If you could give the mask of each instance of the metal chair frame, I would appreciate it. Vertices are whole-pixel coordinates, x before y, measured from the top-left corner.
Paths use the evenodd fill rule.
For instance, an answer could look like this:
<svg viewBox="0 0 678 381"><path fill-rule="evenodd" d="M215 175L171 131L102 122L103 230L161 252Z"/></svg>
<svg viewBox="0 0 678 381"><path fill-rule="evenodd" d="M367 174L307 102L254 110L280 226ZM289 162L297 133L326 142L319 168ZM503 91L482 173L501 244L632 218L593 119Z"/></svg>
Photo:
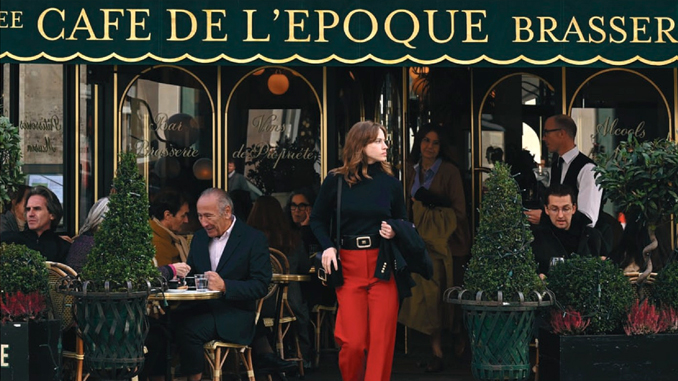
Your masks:
<svg viewBox="0 0 678 381"><path fill-rule="evenodd" d="M263 318L264 326L268 328L272 328L276 326L274 318L278 318L277 331L273 333L276 335L276 348L281 358L290 361L294 361L298 363L300 377L304 377L304 361L296 329L293 324L297 319L288 301L288 284L278 290L282 295L281 307L278 316L273 318ZM285 274L290 274L290 267L286 256L279 250L269 247L274 273ZM294 338L296 357L290 358L285 358L284 347L284 339L290 331L290 329Z"/></svg>
<svg viewBox="0 0 678 381"><path fill-rule="evenodd" d="M73 316L74 297L57 291L63 281L69 278L77 278L77 273L72 268L65 264L51 261L46 261L49 275L49 292L52 305L52 310L56 318L61 319L61 330L63 332L72 327L77 327L76 323ZM90 374L83 374L84 354L84 343L78 332L76 335L76 346L74 351L62 350L62 358L76 361L75 372L75 381L86 381Z"/></svg>

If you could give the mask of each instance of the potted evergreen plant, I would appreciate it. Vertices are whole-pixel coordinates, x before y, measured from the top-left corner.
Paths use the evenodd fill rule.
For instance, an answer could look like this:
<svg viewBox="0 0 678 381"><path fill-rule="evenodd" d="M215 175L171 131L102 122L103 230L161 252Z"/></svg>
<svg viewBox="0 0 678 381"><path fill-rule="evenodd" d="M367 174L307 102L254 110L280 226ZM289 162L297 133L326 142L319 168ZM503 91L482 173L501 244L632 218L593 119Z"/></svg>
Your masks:
<svg viewBox="0 0 678 381"><path fill-rule="evenodd" d="M465 312L473 357L472 371L475 378L483 380L509 379L522 380L530 377L529 346L537 307L552 305L553 299L552 294L545 290L537 272L537 265L531 249L532 234L523 210L518 184L511 175L509 165L497 163L486 183L487 191L481 202L479 227L472 249L472 256L465 273L464 288L452 288L446 291L445 298L447 302L460 304Z"/></svg>
<svg viewBox="0 0 678 381"><path fill-rule="evenodd" d="M651 242L642 249L642 253L626 253L627 256L642 258L642 263L635 263L643 270L636 282L641 284L654 269L658 269L668 259L655 257L654 265L652 257L658 246L656 233L658 227L671 221L671 216L678 214L678 144L664 139L659 139L652 141L639 141L633 135L629 135L628 140L621 142L617 149L608 154L602 154L598 159L596 183L600 185L609 199L621 206L627 215L636 216L636 224L646 228Z"/></svg>
<svg viewBox="0 0 678 381"><path fill-rule="evenodd" d="M0 248L0 282L1 298L0 302L1 338L0 355L2 380L24 381L29 380L60 380L60 322L48 318L48 271L41 253L22 245L1 243Z"/></svg>
<svg viewBox="0 0 678 381"><path fill-rule="evenodd" d="M146 311L147 298L155 286L162 285L160 274L152 262L156 252L152 242L152 233L148 220L149 203L144 182L137 169L136 156L132 153L121 153L114 184L114 191L110 196L109 209L103 222L95 234L95 244L77 281L68 292L76 296L76 312L75 317L85 345L85 365L92 374L103 379L128 379L140 372L144 359L143 347L148 330Z"/></svg>
<svg viewBox="0 0 678 381"><path fill-rule="evenodd" d="M21 171L21 141L18 127L12 125L7 117L0 116L0 212L4 212L2 209L4 203L10 201L10 195L18 186L24 182L25 175Z"/></svg>
<svg viewBox="0 0 678 381"><path fill-rule="evenodd" d="M549 330L541 329L539 334L540 344L540 379L568 381L589 380L611 381L650 379L663 379L678 372L678 364L673 359L673 350L678 344L678 316L668 303L663 303L661 308L651 305L648 300L638 302L634 287L616 264L609 260L604 261L599 258L575 256L549 271L548 286L557 297L559 308L552 311ZM678 285L666 285L671 288L670 293L675 293Z"/></svg>

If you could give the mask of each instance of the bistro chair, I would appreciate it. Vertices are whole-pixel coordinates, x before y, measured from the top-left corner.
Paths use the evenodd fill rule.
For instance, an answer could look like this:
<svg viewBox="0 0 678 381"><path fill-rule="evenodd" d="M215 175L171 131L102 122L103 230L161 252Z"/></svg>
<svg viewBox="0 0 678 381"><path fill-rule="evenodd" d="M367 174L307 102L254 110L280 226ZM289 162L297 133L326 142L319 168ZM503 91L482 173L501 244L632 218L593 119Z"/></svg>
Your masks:
<svg viewBox="0 0 678 381"><path fill-rule="evenodd" d="M281 358L287 360L297 362L299 367L299 376L304 377L304 361L296 329L293 324L297 319L288 301L288 283L281 283L279 288L277 297L281 299L280 304L280 308L276 313L277 315L271 318L265 317L263 320L265 327L274 329L277 326L277 332L273 332L276 338L276 348ZM273 274L290 275L290 267L286 256L280 251L274 248L269 247L273 268ZM284 351L284 340L290 330L292 332L296 353L296 357L286 358ZM277 318L277 324L275 320Z"/></svg>
<svg viewBox="0 0 678 381"><path fill-rule="evenodd" d="M252 346L225 342L217 340L212 340L204 345L204 354L212 373L212 380L217 381L221 380L223 366L226 360L231 353L235 354L235 371L238 375L240 362L245 366L249 381L255 381L254 367L252 360ZM257 300L257 305L254 323L255 328L259 321L264 301L277 294L278 288L278 284L269 283L268 293L261 299ZM275 258L271 255L271 261L274 271L280 268Z"/></svg>
<svg viewBox="0 0 678 381"><path fill-rule="evenodd" d="M329 306L318 304L313 307L312 312L316 314L315 321L311 320L314 326L315 335L315 360L314 365L317 369L319 365L321 354L322 352L335 351L337 349L333 347L331 343L334 343L334 328L336 317L337 305L336 304ZM325 342L325 346L321 345Z"/></svg>
<svg viewBox="0 0 678 381"><path fill-rule="evenodd" d="M74 296L58 292L59 287L66 278L77 278L77 273L72 268L62 263L46 261L49 277L49 294L52 306L52 310L56 318L61 320L61 329L62 333L72 328L76 328L76 324L73 315ZM64 359L75 361L75 381L84 381L89 377L89 373L83 376L84 352L84 345L81 337L77 333L75 336L75 347L74 351L66 350L61 351Z"/></svg>

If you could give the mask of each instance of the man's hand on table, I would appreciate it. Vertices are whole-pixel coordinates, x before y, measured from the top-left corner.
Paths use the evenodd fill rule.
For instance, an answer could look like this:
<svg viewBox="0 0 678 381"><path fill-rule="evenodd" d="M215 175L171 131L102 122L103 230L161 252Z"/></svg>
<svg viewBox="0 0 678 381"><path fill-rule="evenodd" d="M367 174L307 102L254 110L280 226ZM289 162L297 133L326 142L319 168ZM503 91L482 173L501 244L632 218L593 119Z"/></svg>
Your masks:
<svg viewBox="0 0 678 381"><path fill-rule="evenodd" d="M208 271L204 273L206 278L207 278L208 282L208 289L211 290L216 291L225 292L225 283L218 273L212 271Z"/></svg>

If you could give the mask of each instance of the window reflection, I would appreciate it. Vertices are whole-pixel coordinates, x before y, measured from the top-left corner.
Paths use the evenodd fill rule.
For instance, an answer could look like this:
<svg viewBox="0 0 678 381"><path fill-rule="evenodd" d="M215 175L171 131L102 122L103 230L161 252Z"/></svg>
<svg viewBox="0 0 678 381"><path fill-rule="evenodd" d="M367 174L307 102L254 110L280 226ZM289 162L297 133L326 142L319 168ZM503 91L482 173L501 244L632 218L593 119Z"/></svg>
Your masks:
<svg viewBox="0 0 678 381"><path fill-rule="evenodd" d="M65 210L74 206L64 204L64 170L63 166L64 146L64 134L63 65L23 64L19 66L19 80L21 84L16 102L20 105L18 119L23 150L22 155L24 164L23 170L26 175L26 181L30 186L42 185L46 186L56 194Z"/></svg>
<svg viewBox="0 0 678 381"><path fill-rule="evenodd" d="M320 107L318 95L301 73L287 68L279 67L265 67L252 70L235 88L228 102L227 116L228 148L226 154L229 164L228 188L231 193L236 190L248 193L242 196L252 201L262 194L277 196L282 205L286 205L288 193L300 187L318 188L320 183L320 142ZM236 180L244 175L246 182Z"/></svg>
<svg viewBox="0 0 678 381"><path fill-rule="evenodd" d="M377 107L375 121L384 125L387 131L388 156L388 160L393 166L394 175L398 178L402 180L402 162L403 158L402 145L402 126L400 92L400 81L392 72L388 72L383 76L383 80L378 97Z"/></svg>
<svg viewBox="0 0 678 381"><path fill-rule="evenodd" d="M95 138L98 122L95 118L99 115L96 112L98 97L98 86L88 83L87 65L80 65L80 101L78 134L79 144L79 169L78 180L80 189L79 196L79 223L85 221L89 210L98 197L104 196L107 194L95 195L96 180L94 175L96 168L95 160L98 150L99 145ZM75 229L79 229L78 225Z"/></svg>
<svg viewBox="0 0 678 381"><path fill-rule="evenodd" d="M121 110L122 140L122 150L137 152L140 172L147 178L150 197L166 186L189 194L196 201L202 190L212 186L212 154L213 150L212 131L212 103L202 83L190 74L178 68L160 67L145 73L131 85L124 96Z"/></svg>
<svg viewBox="0 0 678 381"><path fill-rule="evenodd" d="M670 126L670 109L665 97L654 83L637 73L625 70L610 70L601 73L584 82L577 92L571 110L571 115L577 124L579 130L575 142L582 152L595 159L598 154L612 151L631 134L641 141L653 140L659 138L669 138ZM623 206L607 202L603 210L615 217Z"/></svg>
<svg viewBox="0 0 678 381"><path fill-rule="evenodd" d="M581 151L593 157L598 153L615 149L630 133L641 141L669 137L669 120L670 110L663 95L652 82L635 73L626 71L608 71L592 78L584 83L579 90L574 100L571 115L581 131L576 141Z"/></svg>
<svg viewBox="0 0 678 381"><path fill-rule="evenodd" d="M524 206L532 208L539 206L539 180L547 181L546 174L543 169L549 154L542 150L541 138L543 124L547 118L555 113L554 88L548 83L535 75L518 73L507 77L498 82L486 95L481 112L480 122L481 130L482 167L489 171L498 160L511 165L512 172L520 185ZM488 178L486 172L482 179Z"/></svg>

